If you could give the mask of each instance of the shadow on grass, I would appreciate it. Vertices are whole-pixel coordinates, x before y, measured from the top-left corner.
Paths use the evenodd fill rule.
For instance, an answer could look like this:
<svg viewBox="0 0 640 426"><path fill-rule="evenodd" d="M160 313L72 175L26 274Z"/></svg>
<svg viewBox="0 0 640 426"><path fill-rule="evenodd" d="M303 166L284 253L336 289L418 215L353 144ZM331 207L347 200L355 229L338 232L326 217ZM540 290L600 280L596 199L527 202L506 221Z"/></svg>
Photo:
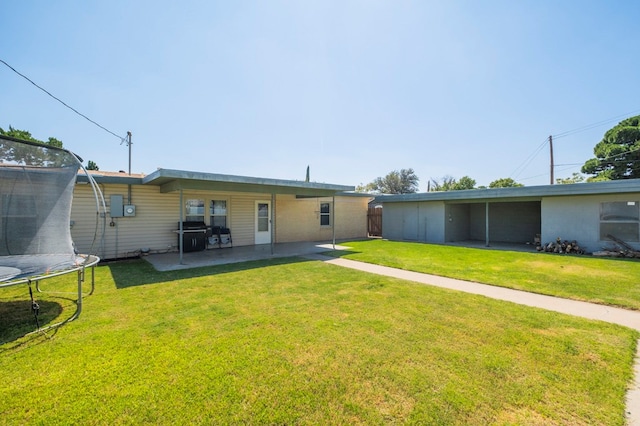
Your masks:
<svg viewBox="0 0 640 426"><path fill-rule="evenodd" d="M357 254L362 253L361 251L347 250L331 250L320 254L330 257L338 258L353 254Z"/></svg>
<svg viewBox="0 0 640 426"><path fill-rule="evenodd" d="M34 314L31 308L31 299L24 299L24 300L5 302L0 302L0 345L17 340L27 334L37 330L36 321ZM59 302L38 300L39 309L38 322L39 326L43 327L57 319L63 313L63 307Z"/></svg>
<svg viewBox="0 0 640 426"><path fill-rule="evenodd" d="M243 262L212 266L205 266L169 271L158 271L150 264L143 260L136 260L115 262L107 265L109 268L117 289L122 289L139 286L212 275L222 274L272 266L304 262L308 262L311 260L300 257L286 257L273 259Z"/></svg>

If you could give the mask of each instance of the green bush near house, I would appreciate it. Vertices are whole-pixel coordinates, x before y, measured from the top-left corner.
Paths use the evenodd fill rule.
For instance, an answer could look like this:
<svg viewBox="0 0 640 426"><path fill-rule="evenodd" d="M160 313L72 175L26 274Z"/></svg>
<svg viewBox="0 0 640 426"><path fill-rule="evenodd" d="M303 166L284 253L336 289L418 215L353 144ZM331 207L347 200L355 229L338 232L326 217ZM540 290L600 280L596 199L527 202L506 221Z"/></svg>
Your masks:
<svg viewBox="0 0 640 426"><path fill-rule="evenodd" d="M0 288L0 424L342 424L431 424L454 425L513 424L624 424L624 395L631 378L637 332L622 327L355 271L301 258L284 259L160 273L143 261L124 262L96 268L97 291L85 299L81 318L45 335L18 336L33 327L27 287ZM46 322L60 320L73 311L72 295L38 295ZM73 281L61 277L44 284L44 288L73 291Z"/></svg>

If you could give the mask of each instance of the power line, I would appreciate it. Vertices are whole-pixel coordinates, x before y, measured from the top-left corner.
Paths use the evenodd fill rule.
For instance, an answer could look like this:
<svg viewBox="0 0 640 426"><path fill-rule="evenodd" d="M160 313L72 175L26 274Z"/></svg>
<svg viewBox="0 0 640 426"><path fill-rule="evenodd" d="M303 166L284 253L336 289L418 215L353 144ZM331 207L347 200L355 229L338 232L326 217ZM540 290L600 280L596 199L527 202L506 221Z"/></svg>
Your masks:
<svg viewBox="0 0 640 426"><path fill-rule="evenodd" d="M557 169L558 172L560 172L573 169L576 166L580 166L585 164L583 163L569 163L565 164L558 164L554 167L564 167L561 169ZM613 155L597 160L601 162L613 159L618 156L640 151L640 148L637 148L630 150ZM543 176L547 176L547 173L544 173L536 175L518 179L519 181L523 181L541 177ZM640 160L626 160L625 163L635 163L640 162Z"/></svg>
<svg viewBox="0 0 640 426"><path fill-rule="evenodd" d="M621 118L627 118L633 114L640 112L640 110L635 110L627 113L593 123L574 129L558 133L552 136L553 139L557 139L569 136L578 133L589 130L620 119ZM515 178L520 175L539 153L544 147L548 141L546 138L543 143L535 149L533 153L523 161L523 163L510 174ZM525 180L542 176L546 174L542 174L531 177L519 179L521 180ZM562 164L558 166L566 166L581 165L577 163L575 164ZM625 154L636 151L638 150L633 150L617 155ZM606 160L615 156L604 158L603 160Z"/></svg>
<svg viewBox="0 0 640 426"><path fill-rule="evenodd" d="M510 176L513 176L515 178L521 174L531 162L546 145L548 142L548 137L535 149L533 153L528 156L511 174Z"/></svg>
<svg viewBox="0 0 640 426"><path fill-rule="evenodd" d="M548 173L542 173L537 175L536 175L518 179L520 181L524 181L541 177L545 177L548 176ZM558 172L562 172L568 170L570 170L574 168L574 166L569 166L571 167L567 167L557 170Z"/></svg>
<svg viewBox="0 0 640 426"><path fill-rule="evenodd" d="M42 87L37 84L29 78L23 74L18 71L6 62L0 58L0 62L1 62L15 73L22 77L28 81L33 85L45 93L52 98L59 102L66 107L74 112L78 115L84 118L93 124L114 136L121 140L121 142L125 142L125 138L115 133L91 119L52 94L48 91Z"/></svg>
<svg viewBox="0 0 640 426"><path fill-rule="evenodd" d="M630 112L613 117L608 119L593 123L571 130L559 133L560 134L553 135L553 138L556 139L568 136L577 133L595 128L608 123L612 121L615 121L621 118L627 118L635 113L640 112L640 110L635 110Z"/></svg>

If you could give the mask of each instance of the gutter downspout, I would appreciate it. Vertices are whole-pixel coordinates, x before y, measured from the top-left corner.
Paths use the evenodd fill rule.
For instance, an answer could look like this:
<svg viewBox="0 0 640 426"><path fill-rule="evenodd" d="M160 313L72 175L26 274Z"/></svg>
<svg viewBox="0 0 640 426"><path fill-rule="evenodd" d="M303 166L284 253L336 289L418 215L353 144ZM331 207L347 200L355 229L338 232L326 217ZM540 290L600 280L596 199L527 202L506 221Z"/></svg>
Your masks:
<svg viewBox="0 0 640 426"><path fill-rule="evenodd" d="M132 133L128 130L127 135L128 140L127 143L129 151L129 152L128 175L131 176L131 153L132 137ZM131 205L132 203L132 186L130 183L128 186L128 204Z"/></svg>

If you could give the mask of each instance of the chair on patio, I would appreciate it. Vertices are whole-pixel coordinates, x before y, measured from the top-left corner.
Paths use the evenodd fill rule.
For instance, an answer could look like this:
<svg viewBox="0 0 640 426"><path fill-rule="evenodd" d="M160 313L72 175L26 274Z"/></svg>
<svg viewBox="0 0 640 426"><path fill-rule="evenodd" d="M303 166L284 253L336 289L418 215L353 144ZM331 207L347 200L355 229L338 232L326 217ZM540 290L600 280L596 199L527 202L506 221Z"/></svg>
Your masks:
<svg viewBox="0 0 640 426"><path fill-rule="evenodd" d="M220 248L220 227L218 226L208 227L207 238L207 248Z"/></svg>
<svg viewBox="0 0 640 426"><path fill-rule="evenodd" d="M220 246L221 248L226 247L232 247L232 242L231 233L229 228L220 228L219 236L220 240Z"/></svg>
<svg viewBox="0 0 640 426"><path fill-rule="evenodd" d="M208 248L223 248L232 247L232 240L230 230L229 228L217 226L214 226L210 228L211 230L210 235L207 240Z"/></svg>

